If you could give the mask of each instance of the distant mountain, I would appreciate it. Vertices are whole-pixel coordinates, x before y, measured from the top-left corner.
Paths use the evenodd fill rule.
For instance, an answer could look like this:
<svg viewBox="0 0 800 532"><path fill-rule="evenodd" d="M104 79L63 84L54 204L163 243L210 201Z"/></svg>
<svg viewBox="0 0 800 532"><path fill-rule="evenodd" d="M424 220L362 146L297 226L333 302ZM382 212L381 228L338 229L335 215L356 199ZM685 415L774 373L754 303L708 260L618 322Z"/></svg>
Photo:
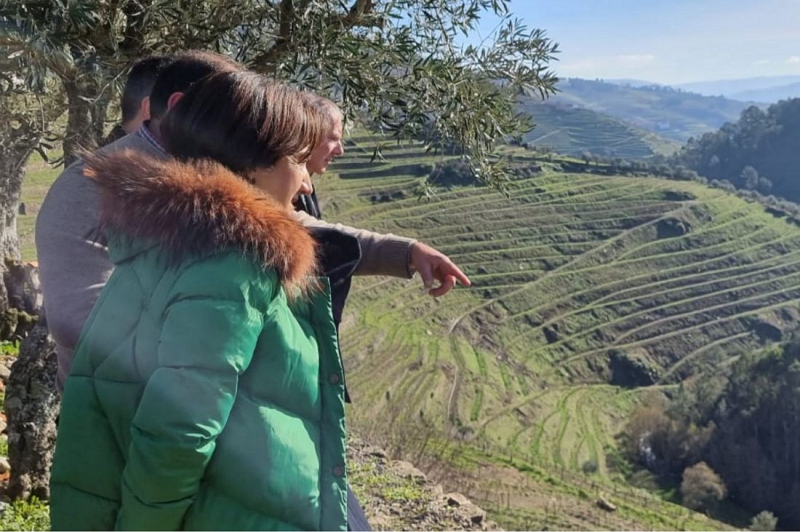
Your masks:
<svg viewBox="0 0 800 532"><path fill-rule="evenodd" d="M719 97L712 97L686 92L665 86L635 87L618 85L611 83L573 78L562 80L558 86L560 92L549 99L547 103L584 108L611 116L675 141L684 142L689 139L717 129L724 123L737 120L742 110L746 109L750 104Z"/></svg>
<svg viewBox="0 0 800 532"><path fill-rule="evenodd" d="M781 100L800 97L800 82L763 89L756 89L739 92L728 95L730 99L745 101L755 101L769 103L775 103Z"/></svg>
<svg viewBox="0 0 800 532"><path fill-rule="evenodd" d="M652 86L663 86L663 84L653 82L644 80L623 78L621 79L606 79L602 81L616 85L624 86L628 86L636 88Z"/></svg>
<svg viewBox="0 0 800 532"><path fill-rule="evenodd" d="M777 76L773 77L760 77L726 80L719 80L700 82L681 84L675 85L676 88L709 96L723 96L735 99L742 99L740 98L733 98L735 94L744 92L775 88L796 83L800 83L800 76ZM762 101L754 97L753 101Z"/></svg>

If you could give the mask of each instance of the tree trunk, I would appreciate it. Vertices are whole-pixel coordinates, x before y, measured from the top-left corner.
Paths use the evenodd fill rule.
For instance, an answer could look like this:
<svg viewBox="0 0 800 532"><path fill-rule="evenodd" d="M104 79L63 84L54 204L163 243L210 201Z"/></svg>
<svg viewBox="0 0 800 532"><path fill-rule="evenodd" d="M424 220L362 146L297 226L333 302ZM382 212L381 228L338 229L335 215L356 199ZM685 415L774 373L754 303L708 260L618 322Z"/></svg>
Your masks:
<svg viewBox="0 0 800 532"><path fill-rule="evenodd" d="M85 76L78 80L63 80L63 86L67 95L68 107L68 114L67 125L63 142L64 160L65 166L69 165L79 156L82 151L93 151L100 143L104 135L104 125L111 92L102 90L102 83L88 76Z"/></svg>
<svg viewBox="0 0 800 532"><path fill-rule="evenodd" d="M8 420L9 461L11 472L7 493L12 499L36 497L42 500L49 499L50 468L55 448L57 428L56 422L60 411L60 397L56 385L57 365L54 340L49 336L46 324L41 320L22 343L17 361L12 366L6 393L5 408Z"/></svg>
<svg viewBox="0 0 800 532"><path fill-rule="evenodd" d="M0 150L0 278L7 272L7 261L19 261L20 257L19 241L17 231L17 217L22 186L26 165L32 151L31 143L10 143ZM0 282L0 330L0 340L14 340L20 316L19 310L13 307L9 300L8 293L4 282Z"/></svg>
<svg viewBox="0 0 800 532"><path fill-rule="evenodd" d="M0 258L7 259L20 259L19 241L17 231L17 218L23 182L27 163L33 150L32 144L26 142L25 145L18 145L0 150Z"/></svg>

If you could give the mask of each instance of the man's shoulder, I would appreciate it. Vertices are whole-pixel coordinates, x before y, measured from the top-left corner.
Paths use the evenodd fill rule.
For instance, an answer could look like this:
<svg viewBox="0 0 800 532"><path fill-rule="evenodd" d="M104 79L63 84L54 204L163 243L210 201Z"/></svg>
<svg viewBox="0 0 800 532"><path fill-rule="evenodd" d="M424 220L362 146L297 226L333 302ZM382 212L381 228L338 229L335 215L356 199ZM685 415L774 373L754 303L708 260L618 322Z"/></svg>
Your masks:
<svg viewBox="0 0 800 532"><path fill-rule="evenodd" d="M57 201L60 194L81 193L86 190L94 190L94 183L83 175L84 165L83 159L79 158L66 168L56 179L53 183L44 204L50 201ZM155 157L162 157L162 155L144 139L135 134L130 134L97 150L95 153L105 155L128 149L142 152Z"/></svg>
<svg viewBox="0 0 800 532"><path fill-rule="evenodd" d="M104 146L96 151L99 154L107 154L127 149L131 149L143 152L156 157L161 156L157 149L140 135L135 133L132 133Z"/></svg>
<svg viewBox="0 0 800 532"><path fill-rule="evenodd" d="M84 176L84 161L79 158L65 169L56 179L51 186L40 208L37 220L37 230L47 227L54 228L63 224L96 225L98 207L97 190L94 182ZM146 140L133 133L97 150L97 154L107 154L128 149L144 152L155 157L161 156Z"/></svg>

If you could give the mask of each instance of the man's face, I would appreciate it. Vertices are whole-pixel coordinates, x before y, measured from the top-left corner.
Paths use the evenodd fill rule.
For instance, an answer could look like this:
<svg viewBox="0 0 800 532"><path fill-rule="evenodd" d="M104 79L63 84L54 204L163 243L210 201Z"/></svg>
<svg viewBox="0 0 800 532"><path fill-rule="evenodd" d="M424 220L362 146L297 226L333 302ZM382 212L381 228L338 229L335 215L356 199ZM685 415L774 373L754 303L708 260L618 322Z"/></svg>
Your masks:
<svg viewBox="0 0 800 532"><path fill-rule="evenodd" d="M325 172L328 165L332 162L335 157L341 156L344 152L342 141L343 129L341 116L330 119L330 126L321 143L313 151L307 163L308 170L310 174L321 174Z"/></svg>

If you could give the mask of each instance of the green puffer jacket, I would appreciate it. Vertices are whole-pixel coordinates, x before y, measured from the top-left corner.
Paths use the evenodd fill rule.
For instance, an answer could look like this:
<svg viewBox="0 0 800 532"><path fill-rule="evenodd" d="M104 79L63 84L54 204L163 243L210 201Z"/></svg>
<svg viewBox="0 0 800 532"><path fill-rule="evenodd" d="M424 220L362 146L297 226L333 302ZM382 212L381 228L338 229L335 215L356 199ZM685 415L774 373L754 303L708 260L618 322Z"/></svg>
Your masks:
<svg viewBox="0 0 800 532"><path fill-rule="evenodd" d="M217 165L155 161L130 151L87 160L87 175L98 183L111 256L116 268L84 328L65 388L51 481L51 514L53 529L88 530L132 529L283 530L305 529L346 530L345 428L343 375L327 286L304 289L315 271L314 241L300 225L254 188Z"/></svg>

